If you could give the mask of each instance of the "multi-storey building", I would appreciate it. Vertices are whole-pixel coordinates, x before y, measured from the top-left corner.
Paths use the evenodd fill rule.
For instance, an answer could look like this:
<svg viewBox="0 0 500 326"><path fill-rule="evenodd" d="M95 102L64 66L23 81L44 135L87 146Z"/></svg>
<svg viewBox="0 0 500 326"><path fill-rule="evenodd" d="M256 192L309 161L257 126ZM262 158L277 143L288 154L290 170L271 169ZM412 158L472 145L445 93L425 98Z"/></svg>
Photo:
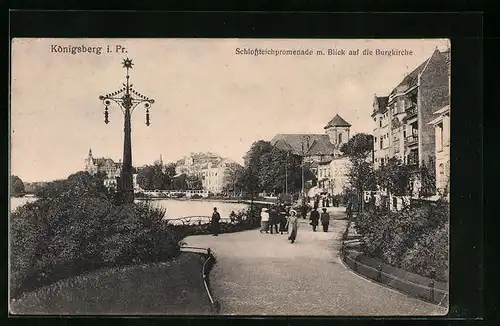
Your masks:
<svg viewBox="0 0 500 326"><path fill-rule="evenodd" d="M436 164L435 168L436 176L436 187L440 195L449 196L450 176L450 114L451 108L449 104L435 111L436 118L428 124L434 127L435 133L435 148ZM449 48L445 53L447 56L448 83L449 97L451 93L451 54Z"/></svg>
<svg viewBox="0 0 500 326"><path fill-rule="evenodd" d="M240 165L236 162L227 158L223 158L217 154L211 153L193 153L178 161L177 160L176 171L177 175L183 174L199 176L202 181L202 185L203 189L216 193L222 193L226 188L230 180L226 177L230 170L236 169L235 168Z"/></svg>
<svg viewBox="0 0 500 326"><path fill-rule="evenodd" d="M434 127L428 124L435 118L434 112L449 103L449 87L447 69L447 54L436 49L432 55L414 70L404 77L402 81L395 87L387 98L375 96L372 117L375 124L374 135L374 167L378 169L388 158L398 157L406 164L417 167L423 164L428 164L435 156L435 140Z"/></svg>
<svg viewBox="0 0 500 326"><path fill-rule="evenodd" d="M121 162L116 163L110 158L95 158L93 157L91 149L89 149L88 157L85 161L85 171L86 171L93 175L99 173L104 173L107 179L115 179L120 176L122 166Z"/></svg>
<svg viewBox="0 0 500 326"><path fill-rule="evenodd" d="M184 173L188 175L201 175L201 171L204 166L208 163L218 163L223 159L217 154L208 152L206 153L192 153L177 161L176 164L176 174L180 175Z"/></svg>
<svg viewBox="0 0 500 326"><path fill-rule="evenodd" d="M349 184L349 171L351 167L351 162L347 156L341 156L332 160L330 164L330 185L329 192L333 195L339 195L343 194L344 190Z"/></svg>
<svg viewBox="0 0 500 326"><path fill-rule="evenodd" d="M104 185L109 188L117 189L117 180L120 176L121 171L122 167L121 160L117 163L110 158L95 158L93 157L91 149L89 149L88 157L85 160L85 171L89 172L92 175L99 173L105 174ZM133 182L134 188L138 188L136 176L134 173L133 178Z"/></svg>

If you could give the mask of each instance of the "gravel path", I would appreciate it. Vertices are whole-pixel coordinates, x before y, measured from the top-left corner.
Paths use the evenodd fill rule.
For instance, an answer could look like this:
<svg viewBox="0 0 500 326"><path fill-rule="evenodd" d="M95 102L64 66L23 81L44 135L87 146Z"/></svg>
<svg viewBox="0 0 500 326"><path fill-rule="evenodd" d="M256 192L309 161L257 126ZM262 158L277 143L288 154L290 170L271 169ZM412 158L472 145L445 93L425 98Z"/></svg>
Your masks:
<svg viewBox="0 0 500 326"><path fill-rule="evenodd" d="M213 249L218 260L210 275L211 284L214 295L221 305L221 314L230 315L373 315L381 316L398 315L445 315L447 310L400 293L356 275L343 265L338 256L341 235L347 222L338 218L344 214L332 212L332 219L329 232L313 231L306 220L301 220L296 242L292 245L287 239L287 235L261 234L256 230L220 235L216 237L204 235L188 237L185 242L192 246L209 247Z"/></svg>

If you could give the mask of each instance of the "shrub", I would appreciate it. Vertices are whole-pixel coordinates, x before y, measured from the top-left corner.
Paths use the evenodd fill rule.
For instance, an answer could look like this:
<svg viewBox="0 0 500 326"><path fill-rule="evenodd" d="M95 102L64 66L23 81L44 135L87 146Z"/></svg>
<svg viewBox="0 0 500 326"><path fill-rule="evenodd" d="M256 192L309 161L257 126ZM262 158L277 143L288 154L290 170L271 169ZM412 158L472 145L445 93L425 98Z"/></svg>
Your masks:
<svg viewBox="0 0 500 326"><path fill-rule="evenodd" d="M422 203L416 206L406 208L398 212L388 212L373 210L368 210L354 217L357 231L364 236L364 247L365 253L378 258L388 264L425 276L435 278L439 280L444 280L448 272L448 239L449 235L448 222L449 215L448 204L442 201L434 203Z"/></svg>
<svg viewBox="0 0 500 326"><path fill-rule="evenodd" d="M193 194L191 197L191 199L202 199L203 197L201 195L197 194Z"/></svg>
<svg viewBox="0 0 500 326"><path fill-rule="evenodd" d="M96 182L96 178L84 174L81 174L50 184L39 192L41 196L37 201L21 206L11 215L10 222L11 275L10 284L12 296L17 297L23 292L33 290L41 286L97 268L115 266L168 259L179 254L178 236L163 221L165 211L145 204L116 205L111 195Z"/></svg>

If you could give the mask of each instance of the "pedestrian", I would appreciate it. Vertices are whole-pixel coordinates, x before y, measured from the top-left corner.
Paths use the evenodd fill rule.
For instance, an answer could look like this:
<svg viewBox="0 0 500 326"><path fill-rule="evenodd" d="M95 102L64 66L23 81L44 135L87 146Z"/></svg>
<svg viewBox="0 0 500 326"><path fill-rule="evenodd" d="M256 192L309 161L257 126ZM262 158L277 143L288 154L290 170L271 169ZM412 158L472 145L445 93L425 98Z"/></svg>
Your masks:
<svg viewBox="0 0 500 326"><path fill-rule="evenodd" d="M319 197L317 194L316 197L314 201L314 208L317 209L318 209L319 205Z"/></svg>
<svg viewBox="0 0 500 326"><path fill-rule="evenodd" d="M287 232L286 226L287 224L287 216L286 207L283 205L282 205L279 212L279 216L280 232L282 236L284 232Z"/></svg>
<svg viewBox="0 0 500 326"><path fill-rule="evenodd" d="M263 232L268 233L269 222L269 218L270 218L268 210L266 208L262 208L261 213L261 228L260 232L263 233Z"/></svg>
<svg viewBox="0 0 500 326"><path fill-rule="evenodd" d="M278 234L279 215L277 209L274 208L276 207L271 207L269 210L269 222L271 234L273 234L273 229L274 229L276 234Z"/></svg>
<svg viewBox="0 0 500 326"><path fill-rule="evenodd" d="M314 232L316 232L316 227L318 226L318 222L320 218L319 211L318 213L317 209L313 209L310 214L310 221L311 219L310 225L311 225Z"/></svg>
<svg viewBox="0 0 500 326"><path fill-rule="evenodd" d="M346 206L346 210L347 218L348 220L352 218L352 201L350 200L349 199Z"/></svg>
<svg viewBox="0 0 500 326"><path fill-rule="evenodd" d="M322 207L324 208L326 205L325 198L326 197L322 196Z"/></svg>
<svg viewBox="0 0 500 326"><path fill-rule="evenodd" d="M308 207L305 201L302 202L301 211L303 219L306 219L307 217Z"/></svg>
<svg viewBox="0 0 500 326"><path fill-rule="evenodd" d="M326 207L330 207L330 200L328 196L326 199Z"/></svg>
<svg viewBox="0 0 500 326"><path fill-rule="evenodd" d="M295 242L297 235L298 227L299 225L296 211L292 209L291 211L290 209L290 216L288 217L287 226L290 231L290 235L288 239L289 240L293 243Z"/></svg>
<svg viewBox="0 0 500 326"><path fill-rule="evenodd" d="M229 215L231 223L235 223L236 221L237 216L235 212L233 211L235 210L231 211L230 215Z"/></svg>
<svg viewBox="0 0 500 326"><path fill-rule="evenodd" d="M218 235L220 231L220 220L221 218L219 212L218 212L216 207L214 207L212 216L211 220L211 224L213 236L218 236Z"/></svg>
<svg viewBox="0 0 500 326"><path fill-rule="evenodd" d="M328 232L329 223L330 221L330 217L328 213L326 208L322 208L323 212L321 215L321 222L323 227L323 231L326 232Z"/></svg>

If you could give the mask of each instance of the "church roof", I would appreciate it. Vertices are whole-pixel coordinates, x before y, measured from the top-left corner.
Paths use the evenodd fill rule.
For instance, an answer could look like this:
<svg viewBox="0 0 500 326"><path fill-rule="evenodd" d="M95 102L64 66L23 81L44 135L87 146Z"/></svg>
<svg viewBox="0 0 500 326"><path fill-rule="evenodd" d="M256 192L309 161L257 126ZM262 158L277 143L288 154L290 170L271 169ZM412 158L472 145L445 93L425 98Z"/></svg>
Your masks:
<svg viewBox="0 0 500 326"><path fill-rule="evenodd" d="M341 117L337 114L336 114L334 118L323 128L326 129L330 127L350 127L351 125Z"/></svg>
<svg viewBox="0 0 500 326"><path fill-rule="evenodd" d="M271 145L272 145L284 150L292 150L296 154L300 155L303 153L307 152L315 140L322 139L329 141L328 135L324 134L277 134L271 141Z"/></svg>
<svg viewBox="0 0 500 326"><path fill-rule="evenodd" d="M322 138L315 140L307 152L306 155L310 156L323 155L333 155L335 152L336 147L331 143L328 137Z"/></svg>

